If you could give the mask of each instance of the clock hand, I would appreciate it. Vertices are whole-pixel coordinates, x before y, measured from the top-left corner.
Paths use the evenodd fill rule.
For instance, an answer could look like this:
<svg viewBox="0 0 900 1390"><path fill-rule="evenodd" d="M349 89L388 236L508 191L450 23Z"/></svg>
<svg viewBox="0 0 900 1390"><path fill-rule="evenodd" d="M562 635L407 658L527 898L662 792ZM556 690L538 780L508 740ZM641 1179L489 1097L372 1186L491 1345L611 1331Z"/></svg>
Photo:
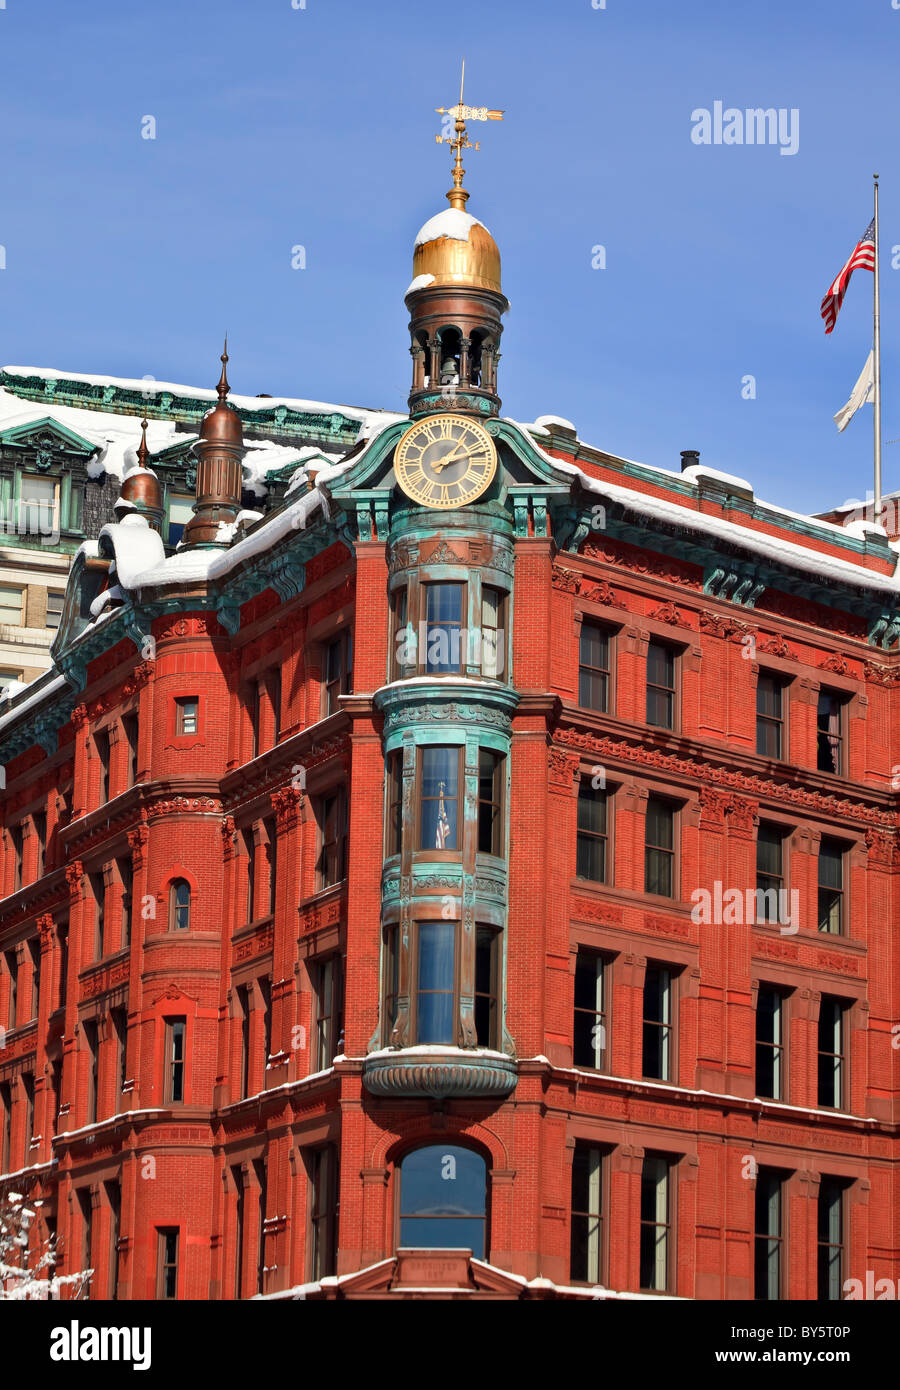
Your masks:
<svg viewBox="0 0 900 1390"><path fill-rule="evenodd" d="M441 459L430 465L434 472L438 472L451 464L458 461L456 456L463 446L458 444L452 452ZM468 451L464 450L464 454Z"/></svg>

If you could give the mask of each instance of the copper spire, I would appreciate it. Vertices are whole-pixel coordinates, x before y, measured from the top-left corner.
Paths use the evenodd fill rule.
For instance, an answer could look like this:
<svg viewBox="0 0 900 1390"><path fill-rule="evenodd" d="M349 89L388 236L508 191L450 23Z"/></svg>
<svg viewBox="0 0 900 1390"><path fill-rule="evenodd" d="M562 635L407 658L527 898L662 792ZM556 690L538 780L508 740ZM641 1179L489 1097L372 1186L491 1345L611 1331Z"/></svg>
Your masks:
<svg viewBox="0 0 900 1390"><path fill-rule="evenodd" d="M139 468L148 468L147 461L149 457L149 450L147 444L146 434L149 422L145 419L141 421L142 435L141 441L137 451L137 457Z"/></svg>
<svg viewBox="0 0 900 1390"><path fill-rule="evenodd" d="M453 209L464 210L469 195L463 186L464 170L462 162L462 153L464 149L480 150L480 141L473 144L468 140L467 121L502 120L504 112L483 107L479 108L467 106L463 103L465 72L465 62L463 60L459 102L452 108L436 108L437 114L455 117L454 125L455 137L438 135L434 137L437 143L447 143L454 153L454 163L452 167L453 187L446 196Z"/></svg>
<svg viewBox="0 0 900 1390"><path fill-rule="evenodd" d="M220 359L222 363L222 370L219 382L217 386L217 392L220 403L224 404L230 388L227 378L227 363L229 359L227 351L227 331L225 335L223 354Z"/></svg>

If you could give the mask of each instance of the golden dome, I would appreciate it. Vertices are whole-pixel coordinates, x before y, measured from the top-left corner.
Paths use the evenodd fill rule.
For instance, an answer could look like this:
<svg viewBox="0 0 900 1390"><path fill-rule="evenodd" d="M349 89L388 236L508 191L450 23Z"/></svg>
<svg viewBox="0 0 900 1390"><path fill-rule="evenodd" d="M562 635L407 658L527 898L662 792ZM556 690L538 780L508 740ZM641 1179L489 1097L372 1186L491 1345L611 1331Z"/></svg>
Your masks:
<svg viewBox="0 0 900 1390"><path fill-rule="evenodd" d="M499 249L491 234L483 224L459 207L451 207L438 214L425 224L416 238L413 267L413 287L422 289L426 285L473 287L501 293L501 266Z"/></svg>

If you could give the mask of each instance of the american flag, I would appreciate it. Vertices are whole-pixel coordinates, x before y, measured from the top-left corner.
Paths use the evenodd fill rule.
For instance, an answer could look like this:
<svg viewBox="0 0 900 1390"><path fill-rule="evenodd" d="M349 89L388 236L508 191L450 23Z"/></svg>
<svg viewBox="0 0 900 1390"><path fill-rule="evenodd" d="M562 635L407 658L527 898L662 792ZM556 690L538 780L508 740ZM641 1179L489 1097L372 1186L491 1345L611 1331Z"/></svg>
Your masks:
<svg viewBox="0 0 900 1390"><path fill-rule="evenodd" d="M829 289L821 304L821 314L826 323L825 334L831 333L835 325L852 272L857 268L863 268L875 272L875 223L873 218L866 231Z"/></svg>
<svg viewBox="0 0 900 1390"><path fill-rule="evenodd" d="M445 784L441 781L438 814L435 848L441 850L445 848L451 836L451 826L446 811L444 800L444 788Z"/></svg>

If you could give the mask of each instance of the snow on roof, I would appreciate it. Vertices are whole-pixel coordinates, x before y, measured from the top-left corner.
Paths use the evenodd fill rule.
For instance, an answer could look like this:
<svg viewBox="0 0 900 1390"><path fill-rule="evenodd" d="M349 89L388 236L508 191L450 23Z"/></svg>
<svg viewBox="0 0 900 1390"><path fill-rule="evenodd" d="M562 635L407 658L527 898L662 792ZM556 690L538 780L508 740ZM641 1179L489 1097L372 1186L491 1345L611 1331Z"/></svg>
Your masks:
<svg viewBox="0 0 900 1390"><path fill-rule="evenodd" d="M697 483L706 478L719 482L731 487L753 493L753 487L751 483L737 476L711 468L704 464L695 464L682 469L682 476L693 483Z"/></svg>
<svg viewBox="0 0 900 1390"><path fill-rule="evenodd" d="M135 575L163 561L165 556L164 545L159 533L152 529L143 515L129 515L120 522L103 527L98 539L108 538L112 545L115 557L115 577L119 585L125 589L133 587Z"/></svg>
<svg viewBox="0 0 900 1390"><path fill-rule="evenodd" d="M900 578L897 573L886 575L800 545L685 506L588 475L576 466L548 454L534 441L534 449L549 465L563 472L577 476L585 490L605 497L649 518L686 529L702 532L718 540L730 543L766 558L820 577L824 576L839 583L875 590L893 597L900 594Z"/></svg>
<svg viewBox="0 0 900 1390"><path fill-rule="evenodd" d="M1 370L10 376L39 377L45 380L66 380L145 393L150 396L167 393L203 401L216 402L217 390L157 380L151 377L133 379L25 366L4 366ZM232 391L227 398L230 404L245 412L266 411L281 406L303 413L342 414L352 420L363 420L372 410L368 408L286 397L240 395ZM88 410L87 415L95 415L99 412Z"/></svg>
<svg viewBox="0 0 900 1390"><path fill-rule="evenodd" d="M420 230L415 240L415 246L418 247L441 238L447 238L462 241L468 241L471 228L476 225L481 226L490 234L486 226L475 217L459 209L447 208L427 221Z"/></svg>
<svg viewBox="0 0 900 1390"><path fill-rule="evenodd" d="M555 425L571 431L576 432L574 424L567 419L550 414L539 416L534 423L535 428L544 431L549 427Z"/></svg>
<svg viewBox="0 0 900 1390"><path fill-rule="evenodd" d="M431 273L417 276L413 279L405 292L404 297L415 291L425 288L434 282L435 278Z"/></svg>

